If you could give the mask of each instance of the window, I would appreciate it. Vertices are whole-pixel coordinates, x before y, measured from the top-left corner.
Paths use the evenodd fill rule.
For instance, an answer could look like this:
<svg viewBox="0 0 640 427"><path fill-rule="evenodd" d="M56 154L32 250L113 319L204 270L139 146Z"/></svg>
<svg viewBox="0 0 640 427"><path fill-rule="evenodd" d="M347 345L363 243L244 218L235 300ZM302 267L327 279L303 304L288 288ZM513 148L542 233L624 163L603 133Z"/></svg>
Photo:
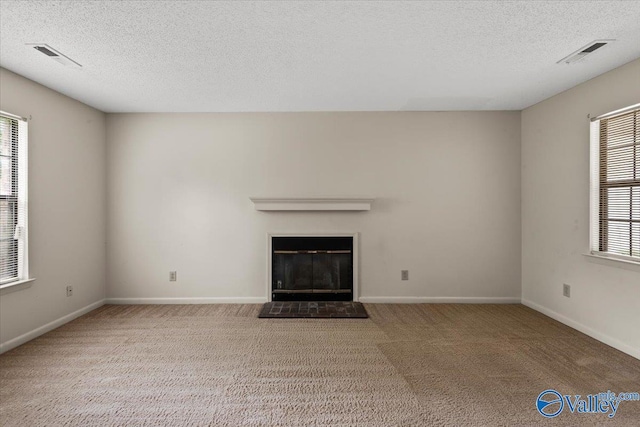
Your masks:
<svg viewBox="0 0 640 427"><path fill-rule="evenodd" d="M27 122L23 119L0 111L0 286L6 285L28 279L27 242L27 158Z"/></svg>
<svg viewBox="0 0 640 427"><path fill-rule="evenodd" d="M591 205L591 253L640 262L640 104L593 119L591 130L592 151Z"/></svg>

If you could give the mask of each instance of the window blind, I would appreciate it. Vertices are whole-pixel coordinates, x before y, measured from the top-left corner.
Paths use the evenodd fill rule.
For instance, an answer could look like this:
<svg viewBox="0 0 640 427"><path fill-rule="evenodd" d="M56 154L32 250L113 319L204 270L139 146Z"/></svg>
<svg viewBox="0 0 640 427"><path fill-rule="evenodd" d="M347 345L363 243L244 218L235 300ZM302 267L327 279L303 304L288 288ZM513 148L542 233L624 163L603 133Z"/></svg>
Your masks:
<svg viewBox="0 0 640 427"><path fill-rule="evenodd" d="M26 121L0 112L0 285L27 278L26 253L27 223L26 196L27 192L26 183Z"/></svg>
<svg viewBox="0 0 640 427"><path fill-rule="evenodd" d="M598 164L598 218L597 227L598 239L592 243L598 247L591 247L594 251L640 259L640 109L635 109L618 115L600 119L598 127Z"/></svg>

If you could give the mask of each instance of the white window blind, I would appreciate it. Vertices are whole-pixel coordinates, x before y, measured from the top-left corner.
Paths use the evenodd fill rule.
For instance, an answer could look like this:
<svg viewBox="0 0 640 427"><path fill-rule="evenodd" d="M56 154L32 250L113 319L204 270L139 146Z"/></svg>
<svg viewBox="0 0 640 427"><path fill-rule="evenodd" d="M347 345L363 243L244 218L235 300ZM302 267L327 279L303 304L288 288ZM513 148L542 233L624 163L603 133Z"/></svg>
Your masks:
<svg viewBox="0 0 640 427"><path fill-rule="evenodd" d="M640 107L634 107L618 114L608 115L592 123L592 252L636 261L640 261Z"/></svg>
<svg viewBox="0 0 640 427"><path fill-rule="evenodd" d="M0 286L14 282L28 279L27 241L27 122L20 118L0 111Z"/></svg>

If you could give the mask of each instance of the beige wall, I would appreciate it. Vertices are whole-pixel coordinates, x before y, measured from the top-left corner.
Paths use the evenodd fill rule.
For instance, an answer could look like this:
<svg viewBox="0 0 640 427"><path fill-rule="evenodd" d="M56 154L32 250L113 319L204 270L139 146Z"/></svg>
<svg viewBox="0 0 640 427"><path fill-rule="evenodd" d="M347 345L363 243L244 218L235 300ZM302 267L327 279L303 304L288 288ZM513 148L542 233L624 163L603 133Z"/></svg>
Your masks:
<svg viewBox="0 0 640 427"><path fill-rule="evenodd" d="M589 249L589 123L587 115L595 116L640 102L640 60L637 60L522 111L522 290L524 302L601 340L640 357L640 267L586 257ZM562 297L562 283L571 284L572 298Z"/></svg>
<svg viewBox="0 0 640 427"><path fill-rule="evenodd" d="M36 278L31 287L10 293L3 291L0 295L0 343L4 344L96 302L102 301L105 295L106 233L106 186L105 117L103 113L6 70L0 68L0 110L29 118L29 184L30 268L32 277ZM65 289L68 284L74 286L74 296L67 298Z"/></svg>
<svg viewBox="0 0 640 427"><path fill-rule="evenodd" d="M361 296L372 301L377 297L435 297L520 298L520 112L498 112L404 113L190 114L108 114L108 298L233 298L243 301L263 301L266 297L266 232L360 231ZM268 213L255 211L249 196L296 197L369 196L377 198L370 213ZM410 281L400 281L400 269L410 270ZM168 282L168 271L178 270L178 282Z"/></svg>

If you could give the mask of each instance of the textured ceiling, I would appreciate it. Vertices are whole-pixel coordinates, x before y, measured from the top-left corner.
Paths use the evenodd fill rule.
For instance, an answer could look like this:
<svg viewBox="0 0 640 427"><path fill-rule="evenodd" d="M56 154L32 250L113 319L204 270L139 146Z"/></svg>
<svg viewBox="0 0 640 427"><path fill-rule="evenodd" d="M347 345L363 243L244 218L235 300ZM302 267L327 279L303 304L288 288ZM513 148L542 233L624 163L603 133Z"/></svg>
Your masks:
<svg viewBox="0 0 640 427"><path fill-rule="evenodd" d="M4 1L0 1L0 65L106 112L169 112L471 110L521 109L635 59L640 57L640 1L597 2L545 1L342 2L68 1ZM558 60L595 39L615 39L619 40L574 65L555 64ZM83 70L69 69L24 44L45 42L83 65Z"/></svg>

